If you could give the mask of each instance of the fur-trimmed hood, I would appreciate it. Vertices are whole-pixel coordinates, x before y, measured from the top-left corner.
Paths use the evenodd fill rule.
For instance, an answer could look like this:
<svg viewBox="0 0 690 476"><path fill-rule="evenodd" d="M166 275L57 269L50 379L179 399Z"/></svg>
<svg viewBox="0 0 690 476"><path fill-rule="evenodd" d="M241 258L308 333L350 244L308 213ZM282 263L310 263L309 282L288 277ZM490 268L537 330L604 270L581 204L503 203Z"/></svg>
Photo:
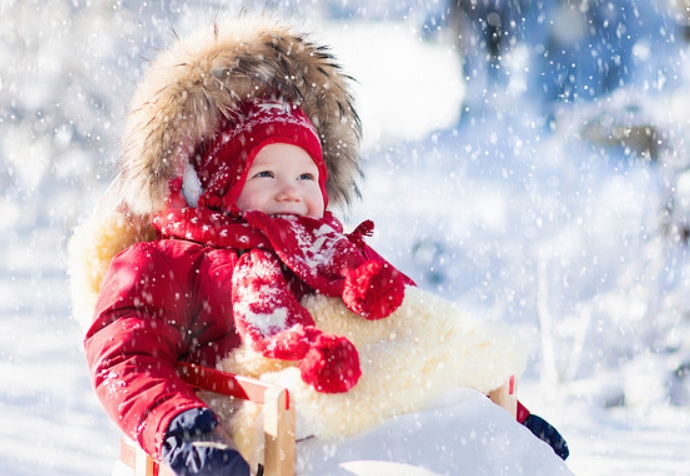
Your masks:
<svg viewBox="0 0 690 476"><path fill-rule="evenodd" d="M265 19L245 19L231 24L215 24L191 37L177 41L153 62L136 91L130 104L125 130L117 184L125 206L139 216L158 212L163 206L169 180L182 175L185 163L203 141L213 135L221 119L237 109L243 100L278 94L300 106L316 126L323 146L324 158L329 176L326 186L331 204L341 206L349 203L358 193L356 180L360 174L359 148L361 136L361 124L354 107L349 85L351 78L344 73L326 47L314 44L305 36Z"/></svg>
<svg viewBox="0 0 690 476"><path fill-rule="evenodd" d="M356 183L361 174L359 153L361 126L349 89L351 78L344 74L328 50L309 41L306 37L267 19L243 18L235 22L211 25L194 36L176 41L153 62L131 100L123 141L123 152L119 162L119 174L95 211L86 221L75 229L69 245L69 271L74 316L85 328L90 325L94 306L106 271L114 255L136 242L155 239L155 233L150 224L150 215L162 210L170 179L182 175L188 158L203 141L211 137L223 116L236 109L242 100L275 92L300 105L316 127L321 139L328 178L326 185L330 205L345 206L359 194Z"/></svg>

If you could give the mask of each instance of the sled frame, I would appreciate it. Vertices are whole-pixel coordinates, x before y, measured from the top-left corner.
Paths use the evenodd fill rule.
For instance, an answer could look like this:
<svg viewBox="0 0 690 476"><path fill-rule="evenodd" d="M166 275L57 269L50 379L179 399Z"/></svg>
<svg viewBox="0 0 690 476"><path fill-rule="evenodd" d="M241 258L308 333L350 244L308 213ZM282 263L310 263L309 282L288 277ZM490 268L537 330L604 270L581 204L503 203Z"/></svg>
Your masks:
<svg viewBox="0 0 690 476"><path fill-rule="evenodd" d="M264 406L264 453L263 476L294 476L295 468L295 416L294 407L290 402L288 389L264 382L257 379L221 371L188 363L178 363L178 371L185 382L194 388L251 401ZM129 438L123 437L121 441L121 450L120 459L125 465L134 468L134 476L176 476L169 468L155 461Z"/></svg>
<svg viewBox="0 0 690 476"><path fill-rule="evenodd" d="M497 389L489 392L488 396L491 401L497 405L503 408L511 414L514 419L517 419L517 400L516 396L517 390L517 380L515 376L511 376L505 384Z"/></svg>

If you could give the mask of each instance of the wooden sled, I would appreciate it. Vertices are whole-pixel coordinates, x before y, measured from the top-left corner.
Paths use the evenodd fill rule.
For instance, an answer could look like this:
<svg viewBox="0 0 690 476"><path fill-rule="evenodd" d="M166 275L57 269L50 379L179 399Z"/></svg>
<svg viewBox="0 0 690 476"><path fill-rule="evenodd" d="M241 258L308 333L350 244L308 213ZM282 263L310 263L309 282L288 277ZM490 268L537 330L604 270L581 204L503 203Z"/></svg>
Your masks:
<svg viewBox="0 0 690 476"><path fill-rule="evenodd" d="M294 407L290 403L288 391L280 386L265 383L257 379L223 372L209 368L187 363L179 363L178 368L183 379L190 385L198 389L252 401L264 406L264 435L265 453L263 467L263 476L293 476L295 471L295 418ZM129 438L123 437L121 441L120 462L134 470L134 476L176 476L169 468L155 461Z"/></svg>
<svg viewBox="0 0 690 476"><path fill-rule="evenodd" d="M295 413L290 401L287 389L252 378L220 371L187 363L179 363L178 368L183 379L190 385L198 389L252 401L264 405L264 436L265 452L263 466L263 476L295 476ZM120 462L134 470L134 476L176 476L169 468L155 461L129 438L123 437L121 441ZM505 409L515 417L517 409L516 391L517 383L515 377L511 377L506 384L487 395L493 402Z"/></svg>

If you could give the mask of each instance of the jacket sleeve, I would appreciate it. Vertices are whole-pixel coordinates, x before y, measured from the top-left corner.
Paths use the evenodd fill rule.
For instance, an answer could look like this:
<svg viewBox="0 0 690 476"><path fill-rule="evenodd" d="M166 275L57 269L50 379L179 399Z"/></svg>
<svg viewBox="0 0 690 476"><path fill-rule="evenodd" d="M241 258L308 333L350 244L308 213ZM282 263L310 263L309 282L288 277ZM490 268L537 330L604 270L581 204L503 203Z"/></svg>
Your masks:
<svg viewBox="0 0 690 476"><path fill-rule="evenodd" d="M138 243L115 257L104 280L96 307L94 321L85 338L85 353L95 390L105 410L127 435L139 443L146 452L159 459L163 438L170 421L178 414L189 409L205 406L192 389L181 380L175 368L178 358L188 352L202 331L199 326L208 326L208 322L200 323L198 317L202 304L196 298L198 285L197 270L199 254L182 253L173 260L151 243Z"/></svg>

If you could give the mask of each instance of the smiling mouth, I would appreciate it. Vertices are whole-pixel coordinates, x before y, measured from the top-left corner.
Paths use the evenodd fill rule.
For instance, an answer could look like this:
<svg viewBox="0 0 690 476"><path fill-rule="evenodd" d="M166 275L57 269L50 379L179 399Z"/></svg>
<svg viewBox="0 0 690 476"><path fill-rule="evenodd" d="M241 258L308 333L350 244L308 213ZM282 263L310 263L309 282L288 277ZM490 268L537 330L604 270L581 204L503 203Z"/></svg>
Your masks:
<svg viewBox="0 0 690 476"><path fill-rule="evenodd" d="M270 212L269 214L274 216L277 215L281 215L302 216L306 214L302 211L294 209L296 208L287 207L283 208L278 206L275 210Z"/></svg>

